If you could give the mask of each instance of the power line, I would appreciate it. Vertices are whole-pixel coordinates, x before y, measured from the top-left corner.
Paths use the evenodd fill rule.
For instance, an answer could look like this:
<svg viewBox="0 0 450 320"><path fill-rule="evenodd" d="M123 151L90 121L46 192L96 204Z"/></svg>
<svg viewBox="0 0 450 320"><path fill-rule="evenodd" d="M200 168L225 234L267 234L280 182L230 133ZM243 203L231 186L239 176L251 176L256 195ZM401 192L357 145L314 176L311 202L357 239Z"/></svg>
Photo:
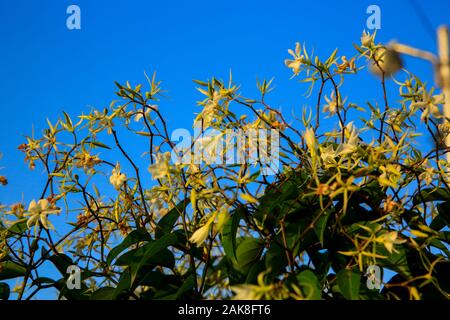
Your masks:
<svg viewBox="0 0 450 320"><path fill-rule="evenodd" d="M416 0L410 0L410 3L421 22L423 26L429 35L433 40L434 42L435 38L435 33L433 25L424 12L424 11L420 6Z"/></svg>

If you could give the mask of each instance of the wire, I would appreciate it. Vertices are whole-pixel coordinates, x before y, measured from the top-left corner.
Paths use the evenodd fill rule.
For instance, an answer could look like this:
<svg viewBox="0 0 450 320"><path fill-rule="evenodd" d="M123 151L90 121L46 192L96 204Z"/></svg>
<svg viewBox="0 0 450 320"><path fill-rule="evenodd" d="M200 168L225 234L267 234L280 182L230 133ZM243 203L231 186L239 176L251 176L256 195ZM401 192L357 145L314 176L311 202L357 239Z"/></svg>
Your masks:
<svg viewBox="0 0 450 320"><path fill-rule="evenodd" d="M416 0L410 0L410 3L421 22L423 26L434 42L435 40L435 33L433 25L424 12L424 11L420 6Z"/></svg>

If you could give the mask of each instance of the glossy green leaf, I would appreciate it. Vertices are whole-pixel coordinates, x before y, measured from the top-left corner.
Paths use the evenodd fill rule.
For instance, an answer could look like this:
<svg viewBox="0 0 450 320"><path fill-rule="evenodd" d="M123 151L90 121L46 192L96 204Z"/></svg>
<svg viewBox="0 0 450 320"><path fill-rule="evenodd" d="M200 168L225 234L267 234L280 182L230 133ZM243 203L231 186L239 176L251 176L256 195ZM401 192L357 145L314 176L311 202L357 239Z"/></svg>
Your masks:
<svg viewBox="0 0 450 320"><path fill-rule="evenodd" d="M20 235L27 230L28 230L27 223L28 218L26 218L18 220L11 225L7 230L8 232L8 236Z"/></svg>
<svg viewBox="0 0 450 320"><path fill-rule="evenodd" d="M359 300L359 291L361 279L361 274L357 272L351 270L345 269L341 269L337 274L337 283L342 294L347 300Z"/></svg>
<svg viewBox="0 0 450 320"><path fill-rule="evenodd" d="M142 247L142 253L139 263L129 265L132 266L130 276L131 274L131 283L135 282L137 274L142 267L149 261L149 259L153 257L169 247L178 244L179 239L176 234L172 233L165 235L159 239L158 239L147 244Z"/></svg>
<svg viewBox="0 0 450 320"><path fill-rule="evenodd" d="M0 300L8 300L10 295L10 288L8 284L6 283L0 283Z"/></svg>
<svg viewBox="0 0 450 320"><path fill-rule="evenodd" d="M331 211L329 210L325 210L321 215L314 227L314 230L323 248L324 242L324 234L326 230L328 221L330 217L331 213Z"/></svg>
<svg viewBox="0 0 450 320"><path fill-rule="evenodd" d="M246 237L248 238L244 238L238 246L236 252L236 263L234 263L236 269L242 273L246 273L251 266L258 261L262 253L264 246L262 240L254 238Z"/></svg>
<svg viewBox="0 0 450 320"><path fill-rule="evenodd" d="M26 268L14 262L10 261L3 261L5 262L0 262L0 280L10 279L24 276L26 272Z"/></svg>
<svg viewBox="0 0 450 320"><path fill-rule="evenodd" d="M285 249L283 247L276 243L272 243L271 247L269 249L265 255L265 265L266 269L271 269L272 273L276 275L283 272L288 264L288 262Z"/></svg>
<svg viewBox="0 0 450 320"><path fill-rule="evenodd" d="M310 300L320 300L322 299L320 286L316 275L310 270L305 270L298 274L296 278L302 290L304 298Z"/></svg>
<svg viewBox="0 0 450 320"><path fill-rule="evenodd" d="M445 202L437 205L438 214L433 220L430 225L431 228L437 231L441 230L445 227L450 227L450 202Z"/></svg>
<svg viewBox="0 0 450 320"><path fill-rule="evenodd" d="M237 247L236 240L237 232L241 218L241 211L246 209L242 209L240 210L235 210L232 215L231 219L228 220L225 225L222 232L222 245L226 255L233 261L236 261L236 245Z"/></svg>
<svg viewBox="0 0 450 320"><path fill-rule="evenodd" d="M92 293L91 297L90 295L90 300L112 300L114 296L115 288L111 287L103 287Z"/></svg>
<svg viewBox="0 0 450 320"><path fill-rule="evenodd" d="M444 201L450 201L450 193L447 189L443 188L426 188L428 189L423 189L414 196L413 200L413 204L416 205L423 202Z"/></svg>
<svg viewBox="0 0 450 320"><path fill-rule="evenodd" d="M180 202L165 215L159 221L156 228L155 234L155 238L158 239L162 237L164 235L171 232L178 219L189 204L191 199L187 198L186 199Z"/></svg>
<svg viewBox="0 0 450 320"><path fill-rule="evenodd" d="M108 255L106 261L107 264L111 264L112 261L122 252L132 245L143 241L150 241L151 239L150 235L144 230L139 229L137 230L133 230L122 242L122 243L111 250Z"/></svg>
<svg viewBox="0 0 450 320"><path fill-rule="evenodd" d="M53 255L48 258L55 266L62 275L64 276L67 274L67 270L69 266L73 265L73 261L66 255L61 253L57 255Z"/></svg>
<svg viewBox="0 0 450 320"><path fill-rule="evenodd" d="M175 259L173 254L170 250L166 249L162 249L155 255L148 257L144 264L149 265L161 266L169 268L173 268L175 264ZM115 263L115 265L120 266L129 266L133 264L137 264L141 262L144 258L146 247L142 247L137 249L132 250L120 256Z"/></svg>

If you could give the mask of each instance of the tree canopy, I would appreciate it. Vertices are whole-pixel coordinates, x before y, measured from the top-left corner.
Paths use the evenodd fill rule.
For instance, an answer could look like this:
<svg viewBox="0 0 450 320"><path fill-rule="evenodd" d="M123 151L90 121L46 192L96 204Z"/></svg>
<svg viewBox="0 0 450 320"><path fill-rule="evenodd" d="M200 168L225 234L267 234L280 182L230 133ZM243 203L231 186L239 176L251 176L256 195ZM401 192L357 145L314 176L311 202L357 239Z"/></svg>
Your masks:
<svg viewBox="0 0 450 320"><path fill-rule="evenodd" d="M43 173L43 185L33 201L4 204L0 208L0 298L8 298L13 291L19 299L31 299L42 290L52 288L64 299L404 299L448 299L450 290L449 265L450 188L447 182L449 164L446 159L447 149L442 142L450 127L441 110L445 98L408 71L403 70L400 78L388 81L382 45L375 42L375 35L364 33L353 57L339 56L337 49L324 61L297 43L284 63L292 70L292 79L310 84L303 107L291 116L271 106L269 97L276 94L272 80L257 81L259 97L247 98L231 77L225 81L214 78L206 81L194 80L203 98L198 103L201 111L193 118L198 135L187 141L169 131L164 112L157 106L163 89L155 74L147 78L146 85L117 84L117 98L108 108L91 110L73 118L65 112L55 124L50 121L41 136L29 136L20 147L30 168ZM352 102L352 96L343 96L347 77L360 77L367 64L379 72L379 87L372 89L382 94L383 100L372 99L362 106ZM78 266L82 272L80 288L68 288L69 266ZM389 101L385 90L388 85L398 88L397 100ZM418 136L430 136L427 147L417 141ZM0 188L7 190L7 177L0 176ZM229 145L236 153L227 158Z"/></svg>

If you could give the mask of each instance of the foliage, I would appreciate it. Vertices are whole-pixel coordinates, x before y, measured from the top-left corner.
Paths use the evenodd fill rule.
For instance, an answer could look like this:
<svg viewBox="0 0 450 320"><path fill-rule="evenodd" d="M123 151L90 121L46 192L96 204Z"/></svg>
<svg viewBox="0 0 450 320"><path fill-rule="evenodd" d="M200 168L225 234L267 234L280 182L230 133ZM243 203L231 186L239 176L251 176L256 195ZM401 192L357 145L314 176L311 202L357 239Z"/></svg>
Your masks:
<svg viewBox="0 0 450 320"><path fill-rule="evenodd" d="M220 137L227 130L273 129L279 131L281 172L271 176L261 175L261 164L173 163L170 152L180 152L169 133L167 122L156 104L163 91L155 76L148 78L148 91L141 85L117 84L119 99L103 110L94 109L74 120L66 113L55 123L49 122L41 138L30 137L19 147L31 169L43 167L45 174L44 189L28 204L21 202L1 207L0 235L0 298L8 298L11 290L21 299L30 299L43 289L54 288L66 299L435 299L449 298L450 187L446 184L447 161L441 141L450 128L440 111L443 100L416 77L405 70L405 79L391 83L399 89L399 101L389 102L386 93L387 80L380 63L384 57L377 53L383 46L374 43L374 36L364 33L355 56L349 59L334 52L324 62L297 44L285 63L293 72L293 77L309 84L309 99L313 106L303 108L300 119L289 120L266 101L273 91L272 80L256 83L261 95L256 99L245 98L230 77L228 84L215 78L206 82L195 81L203 98L199 103L201 110L195 119L204 131L214 128ZM343 97L345 79L358 77L366 62L381 69L380 87L372 89L383 96L382 101L359 106ZM367 269L372 265L380 266L394 275L379 289L369 289ZM81 289L69 290L66 285L69 265L80 265L83 280ZM426 151L418 139L424 134L432 137L435 143ZM60 274L43 274L47 265L53 265ZM10 289L11 279L17 279L17 286ZM323 124L334 123L334 130Z"/></svg>

